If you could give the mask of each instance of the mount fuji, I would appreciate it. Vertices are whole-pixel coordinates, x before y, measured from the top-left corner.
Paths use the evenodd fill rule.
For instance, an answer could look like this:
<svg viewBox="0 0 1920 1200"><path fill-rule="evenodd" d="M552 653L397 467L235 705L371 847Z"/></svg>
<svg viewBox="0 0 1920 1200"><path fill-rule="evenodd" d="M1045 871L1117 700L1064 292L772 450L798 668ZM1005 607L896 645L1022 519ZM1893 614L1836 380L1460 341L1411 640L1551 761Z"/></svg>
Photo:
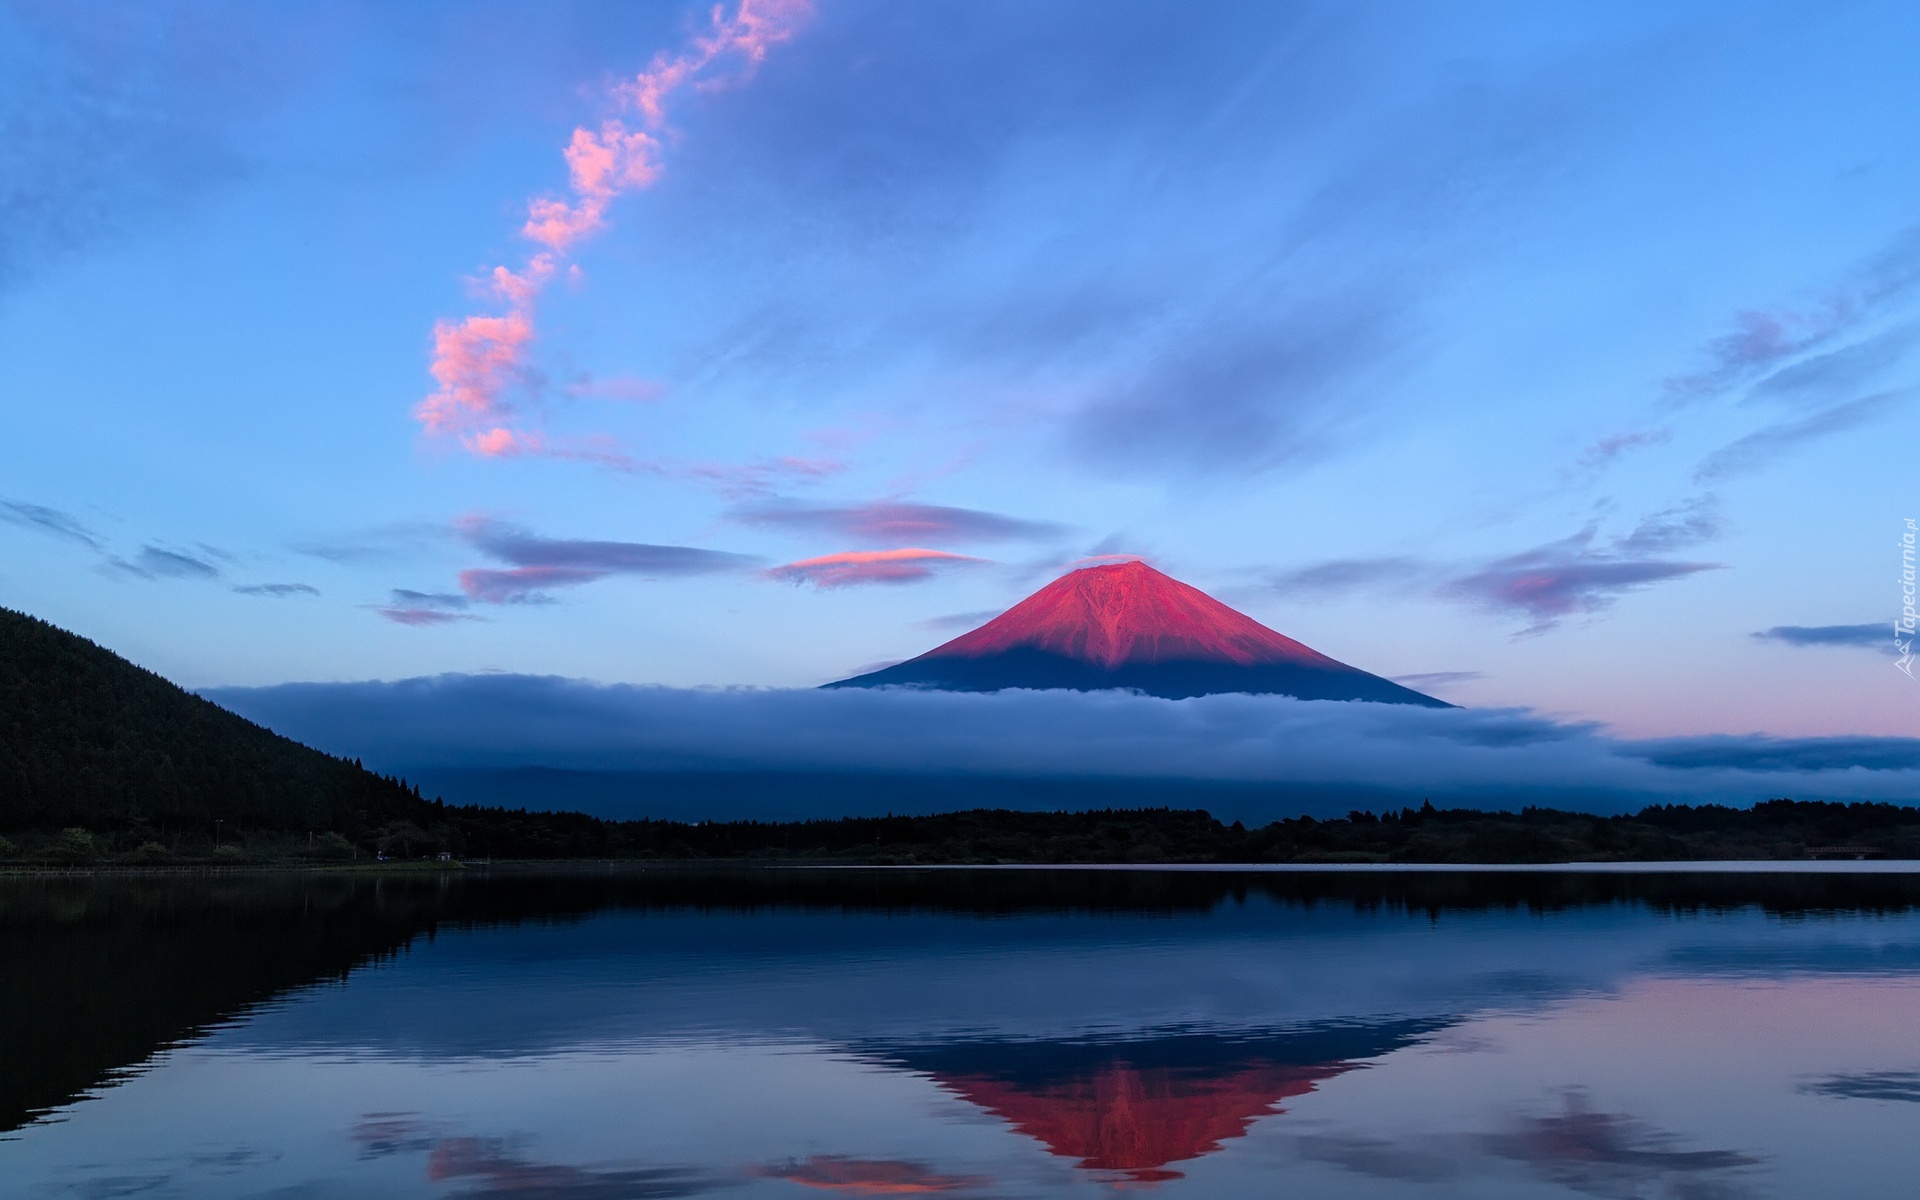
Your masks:
<svg viewBox="0 0 1920 1200"><path fill-rule="evenodd" d="M1083 568L1061 577L982 626L906 662L826 685L830 687L906 686L934 690L980 692L1018 688L1090 690L1129 689L1172 699L1219 693L1273 693L1305 699L1354 700L1450 707L1444 702L1330 658L1137 560Z"/></svg>

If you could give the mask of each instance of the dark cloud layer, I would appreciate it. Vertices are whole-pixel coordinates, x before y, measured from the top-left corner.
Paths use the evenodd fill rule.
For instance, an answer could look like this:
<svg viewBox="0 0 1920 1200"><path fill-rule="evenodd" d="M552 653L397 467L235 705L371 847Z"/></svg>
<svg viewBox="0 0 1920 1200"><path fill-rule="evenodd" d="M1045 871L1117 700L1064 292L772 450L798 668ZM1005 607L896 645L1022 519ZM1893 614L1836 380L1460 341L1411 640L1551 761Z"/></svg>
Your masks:
<svg viewBox="0 0 1920 1200"><path fill-rule="evenodd" d="M1862 770L1907 772L1920 770L1920 739L1888 737L1844 736L1813 738L1773 738L1760 735L1702 735L1688 738L1664 739L1629 744L1628 752L1660 766L1688 770L1732 769L1771 772Z"/></svg>
<svg viewBox="0 0 1920 1200"><path fill-rule="evenodd" d="M298 684L207 692L210 698L290 736L394 770L511 770L533 767L592 773L707 772L863 773L981 780L980 803L998 794L992 779L1030 778L1273 786L1226 791L1244 811L1224 815L1264 820L1302 810L1314 792L1371 795L1380 803L1446 801L1516 806L1530 802L1616 811L1664 799L1745 803L1774 796L1920 800L1920 740L1884 738L1703 738L1637 742L1612 738L1594 726L1556 722L1521 710L1451 710L1233 694L1172 701L1126 693L1018 692L984 695L892 690L675 690L512 675L451 676L382 683ZM772 816L768 802L745 796L714 816ZM835 816L833 797L815 795L786 816ZM887 796L898 811L917 802L909 787Z"/></svg>

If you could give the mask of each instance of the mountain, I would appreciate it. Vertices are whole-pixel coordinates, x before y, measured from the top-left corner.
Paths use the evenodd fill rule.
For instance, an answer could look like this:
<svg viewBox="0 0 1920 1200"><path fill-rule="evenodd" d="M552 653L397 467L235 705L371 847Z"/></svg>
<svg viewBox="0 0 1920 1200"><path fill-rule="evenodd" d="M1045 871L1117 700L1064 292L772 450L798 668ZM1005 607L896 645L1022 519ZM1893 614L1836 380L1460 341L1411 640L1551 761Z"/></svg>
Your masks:
<svg viewBox="0 0 1920 1200"><path fill-rule="evenodd" d="M228 830L359 831L393 819L419 820L430 806L402 784L274 734L86 640L28 615L0 608L0 830L147 826L175 832L214 833L216 820Z"/></svg>
<svg viewBox="0 0 1920 1200"><path fill-rule="evenodd" d="M1450 705L1325 656L1139 561L1082 568L1059 578L983 626L904 663L827 685L831 687L902 685L936 690L993 691L1011 688L1094 690L1121 687L1170 698L1232 692L1285 694L1304 699L1362 700L1446 707Z"/></svg>

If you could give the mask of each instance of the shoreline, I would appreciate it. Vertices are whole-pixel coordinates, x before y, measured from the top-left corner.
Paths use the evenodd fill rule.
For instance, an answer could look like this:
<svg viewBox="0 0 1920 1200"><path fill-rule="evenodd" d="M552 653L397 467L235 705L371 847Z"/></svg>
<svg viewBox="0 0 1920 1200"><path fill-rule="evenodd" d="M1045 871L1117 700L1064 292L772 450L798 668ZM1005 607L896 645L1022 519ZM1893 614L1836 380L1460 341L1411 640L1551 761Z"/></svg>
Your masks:
<svg viewBox="0 0 1920 1200"><path fill-rule="evenodd" d="M868 871L893 873L918 871L1079 872L1338 875L1451 874L1755 875L1896 876L1920 875L1920 859L1697 859L1681 860L1445 863L1311 862L1267 863L1074 863L883 863L796 859L774 862L746 859L556 859L442 863L318 864L293 863L142 865L70 867L28 865L0 867L0 880L39 879L288 876L341 877L444 877L529 876L660 871Z"/></svg>

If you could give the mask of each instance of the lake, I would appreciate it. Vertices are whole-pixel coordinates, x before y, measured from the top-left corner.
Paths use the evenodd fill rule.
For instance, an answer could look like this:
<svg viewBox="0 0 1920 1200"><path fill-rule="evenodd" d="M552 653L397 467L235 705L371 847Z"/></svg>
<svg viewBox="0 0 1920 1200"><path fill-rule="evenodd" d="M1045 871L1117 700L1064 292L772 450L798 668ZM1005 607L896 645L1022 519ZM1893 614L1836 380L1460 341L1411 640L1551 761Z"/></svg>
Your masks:
<svg viewBox="0 0 1920 1200"><path fill-rule="evenodd" d="M583 870L544 874L158 876L0 880L0 1192L9 1197L501 1197L570 1200L697 1196L1090 1196L1118 1189L1176 1197L1868 1197L1906 1193L1920 1164L1920 876L1889 874L765 870L758 872Z"/></svg>

